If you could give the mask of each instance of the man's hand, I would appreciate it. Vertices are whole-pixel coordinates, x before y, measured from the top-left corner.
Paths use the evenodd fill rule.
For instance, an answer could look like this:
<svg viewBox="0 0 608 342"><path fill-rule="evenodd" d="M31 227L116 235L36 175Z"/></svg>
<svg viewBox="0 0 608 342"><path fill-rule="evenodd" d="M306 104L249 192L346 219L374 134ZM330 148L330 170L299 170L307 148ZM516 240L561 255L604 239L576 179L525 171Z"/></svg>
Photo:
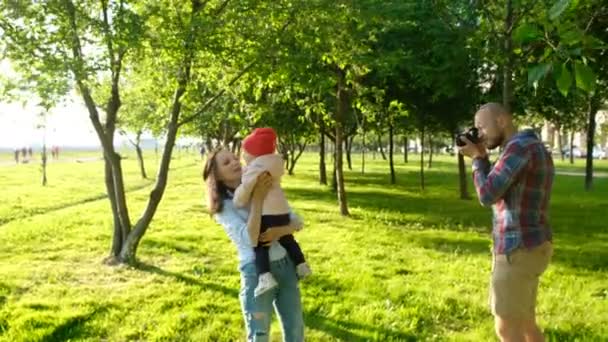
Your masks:
<svg viewBox="0 0 608 342"><path fill-rule="evenodd" d="M475 159L476 158L486 158L488 154L486 149L483 145L483 143L478 144L474 144L469 140L465 136L460 139L467 144L461 147L458 147L458 151L465 156Z"/></svg>

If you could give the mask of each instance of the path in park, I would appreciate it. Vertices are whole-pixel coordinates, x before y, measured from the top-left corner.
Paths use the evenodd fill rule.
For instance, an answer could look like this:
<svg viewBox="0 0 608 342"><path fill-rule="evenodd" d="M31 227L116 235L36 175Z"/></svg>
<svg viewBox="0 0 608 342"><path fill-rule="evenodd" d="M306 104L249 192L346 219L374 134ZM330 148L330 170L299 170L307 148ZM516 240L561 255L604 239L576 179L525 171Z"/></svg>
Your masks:
<svg viewBox="0 0 608 342"><path fill-rule="evenodd" d="M88 157L84 158L72 158L55 160L49 159L47 164L62 163L80 163L96 161L102 160L102 157ZM0 161L0 166L8 167L18 165L13 161ZM39 164L42 162L38 159L30 159L26 164ZM19 164L24 164L20 162Z"/></svg>
<svg viewBox="0 0 608 342"><path fill-rule="evenodd" d="M583 177L585 176L585 172L570 171L562 170L556 170L556 174L558 175L569 176L578 176ZM608 173L606 172L594 172L593 175L594 178L608 178Z"/></svg>

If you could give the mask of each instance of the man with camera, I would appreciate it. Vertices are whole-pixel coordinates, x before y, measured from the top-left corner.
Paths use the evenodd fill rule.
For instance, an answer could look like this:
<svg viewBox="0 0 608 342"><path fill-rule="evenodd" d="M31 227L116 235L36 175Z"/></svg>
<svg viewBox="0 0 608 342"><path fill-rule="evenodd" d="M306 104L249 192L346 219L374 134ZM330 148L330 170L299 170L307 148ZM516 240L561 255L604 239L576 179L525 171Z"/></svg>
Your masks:
<svg viewBox="0 0 608 342"><path fill-rule="evenodd" d="M517 131L513 123L513 117L504 107L496 103L489 103L482 106L475 115L475 127L457 138L460 153L473 159L473 174L475 187L482 206L493 206L493 260L490 291L490 306L495 319L496 332L502 341L544 341L543 335L536 323L535 312L537 292L540 277L549 264L552 254L552 231L549 224L548 211L550 197L554 176L554 167L552 157L535 133L531 130ZM494 149L501 146L503 150L493 167L489 161L487 149Z"/></svg>

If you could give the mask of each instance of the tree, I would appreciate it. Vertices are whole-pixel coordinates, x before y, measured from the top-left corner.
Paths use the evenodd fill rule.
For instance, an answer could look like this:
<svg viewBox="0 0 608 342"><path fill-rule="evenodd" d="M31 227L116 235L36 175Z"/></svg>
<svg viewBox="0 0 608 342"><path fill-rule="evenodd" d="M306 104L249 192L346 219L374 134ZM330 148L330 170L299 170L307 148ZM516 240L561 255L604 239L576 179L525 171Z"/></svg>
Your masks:
<svg viewBox="0 0 608 342"><path fill-rule="evenodd" d="M286 168L289 175L293 175L294 168L298 160L313 137L315 132L314 126L304 114L302 110L297 103L298 99L298 95L293 93L290 89L274 89L274 92L265 92L263 101L258 101L257 105L260 111L259 116L255 121L255 126L268 126L274 128L278 136L278 147L279 151L283 156L286 162Z"/></svg>
<svg viewBox="0 0 608 342"><path fill-rule="evenodd" d="M528 79L530 84L537 85L539 81L551 73L557 87L563 95L567 96L574 86L585 94L586 101L587 133L587 151L585 189L590 190L592 186L593 170L593 160L591 152L595 145L594 140L596 125L596 115L602 104L608 100L608 63L606 59L606 52L608 48L608 33L605 29L608 25L608 7L603 1L589 1L581 3L577 1L560 0L548 7L544 7L536 22L527 22L518 27L518 41L524 50L530 54L530 66L528 70Z"/></svg>
<svg viewBox="0 0 608 342"><path fill-rule="evenodd" d="M51 74L43 74L29 68L28 64L17 63L13 66L18 70L18 75L11 75L10 79L4 79L0 80L3 85L2 90L4 97L11 101L16 101L21 100L24 104L31 101L31 94L35 95L36 106L40 108L39 118L36 128L42 130L42 134L43 138L41 158L42 185L46 186L48 181L47 172L47 147L46 143L47 123L50 112L69 92L69 87L65 77L62 77L61 70L52 72ZM49 68L57 67L51 62Z"/></svg>
<svg viewBox="0 0 608 342"><path fill-rule="evenodd" d="M105 165L105 180L114 220L113 244L108 262L134 262L138 245L149 226L166 188L170 161L179 127L191 122L210 107L232 84L248 70L242 59L256 59L285 27L292 17L292 8L283 2L268 4L251 4L195 0L180 2L141 2L100 0L100 2L63 0L44 2L33 1L2 3L0 7L0 28L5 39L5 53L10 59L46 75L61 72L65 79L73 81L87 108L91 120L104 151ZM163 108L167 114L165 130L166 141L156 180L143 213L133 225L128 211L120 156L115 150L113 145L121 99L121 82L126 66L137 64L142 56L151 60L166 81L160 85L173 89L171 98L165 100ZM224 66L223 77L214 79L221 89L202 103L196 105L190 114L181 118L183 101L192 80L209 79L210 72L219 70L220 65ZM95 95L93 91L98 80L109 80L102 88L109 89L107 100ZM245 44L249 47L236 57L229 53L238 47L232 44ZM104 100L105 123L101 118L98 103ZM200 65L198 58L206 60L208 64ZM226 55L233 57L227 64ZM258 20L250 20L253 14Z"/></svg>
<svg viewBox="0 0 608 342"><path fill-rule="evenodd" d="M164 119L163 111L167 110L163 106L161 99L165 99L170 98L170 94L166 92L167 88L159 88L158 85L163 81L162 74L154 71L155 66L148 60L142 59L138 64L131 67L121 85L123 97L121 108L117 120L117 125L121 134L126 137L135 149L141 176L144 180L148 178L146 171L141 143L141 138L144 133L150 133L157 137L163 133L163 127L166 123ZM158 93L165 90L164 94Z"/></svg>

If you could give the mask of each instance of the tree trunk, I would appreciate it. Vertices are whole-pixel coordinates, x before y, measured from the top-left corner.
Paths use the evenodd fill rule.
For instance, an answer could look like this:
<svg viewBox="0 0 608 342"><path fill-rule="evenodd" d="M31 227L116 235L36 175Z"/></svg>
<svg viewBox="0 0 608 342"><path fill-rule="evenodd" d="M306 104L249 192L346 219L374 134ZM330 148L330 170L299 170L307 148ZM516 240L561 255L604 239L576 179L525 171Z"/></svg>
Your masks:
<svg viewBox="0 0 608 342"><path fill-rule="evenodd" d="M564 160L563 144L562 137L562 130L560 126L558 125L556 125L556 130L558 143L557 146L560 156L562 163Z"/></svg>
<svg viewBox="0 0 608 342"><path fill-rule="evenodd" d="M207 136L205 141L206 147L208 152L210 152L214 150L214 146L211 137Z"/></svg>
<svg viewBox="0 0 608 342"><path fill-rule="evenodd" d="M403 153L404 159L404 163L408 163L408 152L409 144L408 139L406 135L404 135L403 138L403 144L404 148Z"/></svg>
<svg viewBox="0 0 608 342"><path fill-rule="evenodd" d="M391 178L390 180L391 184L396 184L396 179L394 165L394 157L393 159L394 153L394 131L393 126L391 123L389 126L389 154L390 174Z"/></svg>
<svg viewBox="0 0 608 342"><path fill-rule="evenodd" d="M319 181L321 185L327 185L327 180L326 167L325 158L326 154L325 149L325 135L324 128L325 127L321 126L320 139L320 143L319 145L320 149L319 156L320 154L319 169Z"/></svg>
<svg viewBox="0 0 608 342"><path fill-rule="evenodd" d="M47 157L46 136L46 117L47 113L44 113L43 116L44 121L43 132L43 142L41 159L42 163L42 186L46 186L47 184Z"/></svg>
<svg viewBox="0 0 608 342"><path fill-rule="evenodd" d="M147 205L142 215L133 228L132 232L128 235L122 247L120 254L120 259L122 262L131 263L135 262L136 254L138 246L143 236L148 228L162 198L167 184L169 167L178 129L178 121L181 108L181 98L185 92L190 73L191 60L185 64L185 76L179 80L177 89L174 96L169 124L168 126L167 139L165 144L156 182L153 189L150 193Z"/></svg>
<svg viewBox="0 0 608 342"><path fill-rule="evenodd" d="M140 131L136 134L136 139L134 145L137 155L141 176L143 179L147 179L147 175L146 173L142 150L140 144L141 146L141 136L142 132Z"/></svg>
<svg viewBox="0 0 608 342"><path fill-rule="evenodd" d="M361 173L364 174L365 172L365 155L366 149L365 136L365 132L363 132L362 139L362 160Z"/></svg>
<svg viewBox="0 0 608 342"><path fill-rule="evenodd" d="M337 192L338 188L337 173L337 165L336 150L335 143L333 147L332 162L333 167L332 172L332 191Z"/></svg>
<svg viewBox="0 0 608 342"><path fill-rule="evenodd" d="M147 179L147 175L145 169L144 161L143 157L143 153L141 148L138 144L135 148L136 148L136 151L139 165L141 176L143 179Z"/></svg>
<svg viewBox="0 0 608 342"><path fill-rule="evenodd" d="M506 0L506 15L504 25L504 48L503 55L505 58L503 69L503 105L507 111L511 112L511 104L513 96L512 72L513 64L513 45L512 36L514 17L513 4L513 0Z"/></svg>
<svg viewBox="0 0 608 342"><path fill-rule="evenodd" d="M381 136L379 133L377 136L379 149L383 160L387 160L384 150L383 144L382 143Z"/></svg>
<svg viewBox="0 0 608 342"><path fill-rule="evenodd" d="M343 154L342 151L343 126L344 116L348 109L348 100L346 91L345 72L338 68L337 100L335 137L336 157L336 171L338 200L340 208L341 215L348 216L349 214L347 202L342 161Z"/></svg>
<svg viewBox="0 0 608 342"><path fill-rule="evenodd" d="M574 164L573 146L574 136L575 132L573 129L570 133L570 141L569 145L570 153L570 164Z"/></svg>
<svg viewBox="0 0 608 342"><path fill-rule="evenodd" d="M428 167L430 170L432 166L433 150L433 144L432 135L429 135L429 152L430 150L429 156L428 163Z"/></svg>
<svg viewBox="0 0 608 342"><path fill-rule="evenodd" d="M104 157L105 185L110 202L110 206L113 217L113 224L114 230L113 235L113 239L110 256L111 262L117 262L123 243L126 239L125 229L122 228L119 217L114 187L114 182L112 176L112 167L110 162L107 157Z"/></svg>
<svg viewBox="0 0 608 342"><path fill-rule="evenodd" d="M285 170L289 170L290 169L290 165L291 159L290 161L289 153L288 153L284 152L286 153L281 153L283 158L285 162Z"/></svg>
<svg viewBox="0 0 608 342"><path fill-rule="evenodd" d="M352 145L354 139L354 135L350 137L346 137L345 141L346 155L347 159L347 163L349 170L352 170L352 161L351 157Z"/></svg>
<svg viewBox="0 0 608 342"><path fill-rule="evenodd" d="M423 191L425 187L424 172L424 127L422 127L421 130L421 139L420 148L421 146L420 155L420 180L421 188Z"/></svg>
<svg viewBox="0 0 608 342"><path fill-rule="evenodd" d="M126 263L134 263L136 260L137 249L141 240L149 226L151 221L154 216L162 198L167 185L169 168L179 126L178 122L182 107L181 100L186 91L187 86L190 80L191 68L194 57L193 47L192 43L193 37L190 36L185 42L185 54L180 66L180 75L177 80L177 85L172 102L169 122L167 126L167 136L155 184L153 190L150 192L147 204L144 212L134 226L132 231L128 233L120 251L119 260ZM118 169L113 165L114 180L116 187L120 189L124 196L124 188L122 185L122 171L120 168L120 160L118 159L116 165L118 165ZM197 16L197 13L202 10L202 3L198 2L193 2L193 6L191 14L192 19ZM116 178L116 170L120 172L120 178ZM121 202L118 201L119 214L121 207Z"/></svg>
<svg viewBox="0 0 608 342"><path fill-rule="evenodd" d="M301 144L296 142L297 149L298 147L298 151L296 154L295 148L292 152L290 157L291 159L290 164L288 170L288 174L293 176L294 172L295 166L297 162L305 150L308 143L308 141L305 142Z"/></svg>
<svg viewBox="0 0 608 342"><path fill-rule="evenodd" d="M458 162L459 178L460 195L460 199L467 200L471 198L468 192L467 182L466 169L465 161L464 157L461 153L457 153Z"/></svg>
<svg viewBox="0 0 608 342"><path fill-rule="evenodd" d="M593 155L596 125L596 115L599 108L599 103L597 106L593 97L589 99L588 114L587 137L586 169L585 174L585 190L589 192L592 188L593 182Z"/></svg>
<svg viewBox="0 0 608 342"><path fill-rule="evenodd" d="M47 150L46 143L43 144L42 153L42 186L46 186L47 184Z"/></svg>

